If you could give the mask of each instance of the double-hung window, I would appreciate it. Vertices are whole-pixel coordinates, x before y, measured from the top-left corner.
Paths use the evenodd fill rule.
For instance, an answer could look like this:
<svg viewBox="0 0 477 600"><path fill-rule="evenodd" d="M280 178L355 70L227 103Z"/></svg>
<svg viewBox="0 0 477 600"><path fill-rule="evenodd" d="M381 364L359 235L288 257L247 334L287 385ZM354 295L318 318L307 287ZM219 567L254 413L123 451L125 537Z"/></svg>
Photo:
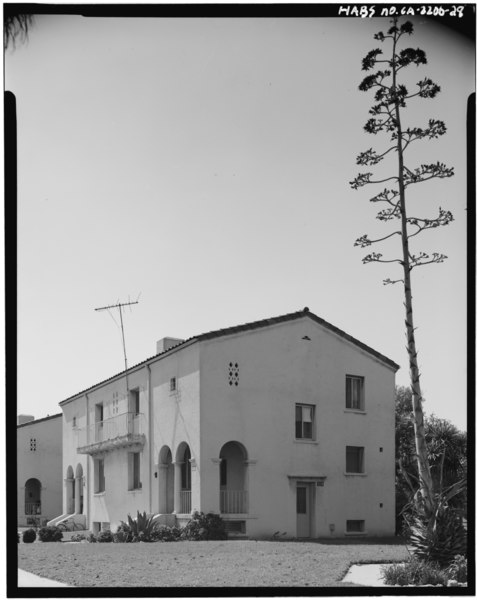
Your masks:
<svg viewBox="0 0 477 600"><path fill-rule="evenodd" d="M128 490L138 490L142 488L140 477L140 452L132 452L128 454Z"/></svg>
<svg viewBox="0 0 477 600"><path fill-rule="evenodd" d="M364 410L364 377L348 375L346 375L346 408L354 410Z"/></svg>
<svg viewBox="0 0 477 600"><path fill-rule="evenodd" d="M364 447L346 446L346 473L364 473Z"/></svg>
<svg viewBox="0 0 477 600"><path fill-rule="evenodd" d="M295 411L295 435L296 439L310 440L314 439L314 417L315 407L312 405L296 404Z"/></svg>

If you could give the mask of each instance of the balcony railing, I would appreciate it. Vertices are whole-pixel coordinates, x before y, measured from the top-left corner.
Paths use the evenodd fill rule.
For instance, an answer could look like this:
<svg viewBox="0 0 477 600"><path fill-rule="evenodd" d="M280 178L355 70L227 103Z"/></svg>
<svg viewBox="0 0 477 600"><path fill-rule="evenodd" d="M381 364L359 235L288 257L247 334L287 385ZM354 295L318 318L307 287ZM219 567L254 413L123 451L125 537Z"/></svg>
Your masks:
<svg viewBox="0 0 477 600"><path fill-rule="evenodd" d="M248 495L246 490L220 490L220 512L223 514L243 514L248 513Z"/></svg>
<svg viewBox="0 0 477 600"><path fill-rule="evenodd" d="M189 490L184 490L180 491L180 513L185 514L189 514L191 511L191 491Z"/></svg>
<svg viewBox="0 0 477 600"><path fill-rule="evenodd" d="M25 515L41 515L41 502L39 501L37 502L25 502Z"/></svg>
<svg viewBox="0 0 477 600"><path fill-rule="evenodd" d="M128 412L94 423L88 427L82 428L77 430L77 451L81 454L93 454L107 450L145 443L145 423L144 414L138 413Z"/></svg>

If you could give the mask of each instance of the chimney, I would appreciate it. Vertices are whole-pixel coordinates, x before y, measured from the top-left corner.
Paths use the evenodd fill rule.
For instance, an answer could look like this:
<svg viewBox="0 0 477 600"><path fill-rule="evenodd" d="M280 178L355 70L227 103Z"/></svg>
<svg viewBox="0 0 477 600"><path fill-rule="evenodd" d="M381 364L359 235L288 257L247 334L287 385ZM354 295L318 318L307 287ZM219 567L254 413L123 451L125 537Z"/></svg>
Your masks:
<svg viewBox="0 0 477 600"><path fill-rule="evenodd" d="M185 341L182 339L169 337L165 337L158 341L157 340L156 349L156 354L160 354Z"/></svg>
<svg viewBox="0 0 477 600"><path fill-rule="evenodd" d="M34 421L34 416L28 415L24 415L22 414L17 416L17 425L21 425L28 422Z"/></svg>

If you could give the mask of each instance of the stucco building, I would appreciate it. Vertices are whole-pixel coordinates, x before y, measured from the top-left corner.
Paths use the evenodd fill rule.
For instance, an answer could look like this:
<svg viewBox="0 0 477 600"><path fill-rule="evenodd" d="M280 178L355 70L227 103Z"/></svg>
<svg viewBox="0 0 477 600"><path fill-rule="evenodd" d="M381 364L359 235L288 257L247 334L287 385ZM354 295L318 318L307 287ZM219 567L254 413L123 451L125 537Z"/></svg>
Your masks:
<svg viewBox="0 0 477 600"><path fill-rule="evenodd" d="M43 525L61 512L63 487L62 478L62 430L63 414L59 414L35 420L33 416L25 415L18 415L17 434L17 513L19 526Z"/></svg>
<svg viewBox="0 0 477 600"><path fill-rule="evenodd" d="M63 413L63 471L65 482L62 515L53 522L68 518L91 530L112 529L138 510L156 515L161 523L184 524L193 510L218 513L226 520L228 531L252 537L269 536L276 532L287 537L341 537L347 535L394 535L394 394L396 363L315 315L306 308L296 313L202 334L186 340L165 338L158 342L156 355L60 403Z"/></svg>

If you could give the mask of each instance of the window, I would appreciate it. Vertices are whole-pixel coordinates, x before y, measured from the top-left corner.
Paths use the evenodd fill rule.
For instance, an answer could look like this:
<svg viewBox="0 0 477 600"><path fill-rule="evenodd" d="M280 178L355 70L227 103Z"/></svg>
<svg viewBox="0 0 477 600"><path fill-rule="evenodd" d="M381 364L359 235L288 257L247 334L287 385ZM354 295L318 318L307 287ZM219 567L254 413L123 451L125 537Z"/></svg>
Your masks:
<svg viewBox="0 0 477 600"><path fill-rule="evenodd" d="M140 479L140 452L135 452L133 453L128 453L128 490L137 490L143 488Z"/></svg>
<svg viewBox="0 0 477 600"><path fill-rule="evenodd" d="M346 473L364 473L364 447L346 446Z"/></svg>
<svg viewBox="0 0 477 600"><path fill-rule="evenodd" d="M101 493L105 491L105 487L104 464L104 459L94 459L94 493Z"/></svg>
<svg viewBox="0 0 477 600"><path fill-rule="evenodd" d="M356 410L364 410L364 377L346 375L346 408Z"/></svg>
<svg viewBox="0 0 477 600"><path fill-rule="evenodd" d="M30 451L35 452L37 448L37 443L36 438L30 438Z"/></svg>
<svg viewBox="0 0 477 600"><path fill-rule="evenodd" d="M119 397L118 399L119 394L118 392L114 392L113 394L112 407L112 415L117 415L119 412Z"/></svg>
<svg viewBox="0 0 477 600"><path fill-rule="evenodd" d="M134 415L138 415L140 412L140 398L139 389L135 389L137 390L131 390L130 392L129 405L129 412L133 413Z"/></svg>
<svg viewBox="0 0 477 600"><path fill-rule="evenodd" d="M365 531L365 521L363 520L347 520L346 523L346 532L349 533L361 533Z"/></svg>
<svg viewBox="0 0 477 600"><path fill-rule="evenodd" d="M74 416L72 422L72 427L75 428L76 428L76 416Z"/></svg>
<svg viewBox="0 0 477 600"><path fill-rule="evenodd" d="M181 466L181 487L183 491L187 490L191 490L191 456L190 449L187 447L184 452L183 459Z"/></svg>
<svg viewBox="0 0 477 600"><path fill-rule="evenodd" d="M295 412L295 435L296 439L313 439L314 431L313 432L314 416L314 406L297 404Z"/></svg>
<svg viewBox="0 0 477 600"><path fill-rule="evenodd" d="M170 380L170 392L175 392L177 389L177 381L176 377L172 377Z"/></svg>

